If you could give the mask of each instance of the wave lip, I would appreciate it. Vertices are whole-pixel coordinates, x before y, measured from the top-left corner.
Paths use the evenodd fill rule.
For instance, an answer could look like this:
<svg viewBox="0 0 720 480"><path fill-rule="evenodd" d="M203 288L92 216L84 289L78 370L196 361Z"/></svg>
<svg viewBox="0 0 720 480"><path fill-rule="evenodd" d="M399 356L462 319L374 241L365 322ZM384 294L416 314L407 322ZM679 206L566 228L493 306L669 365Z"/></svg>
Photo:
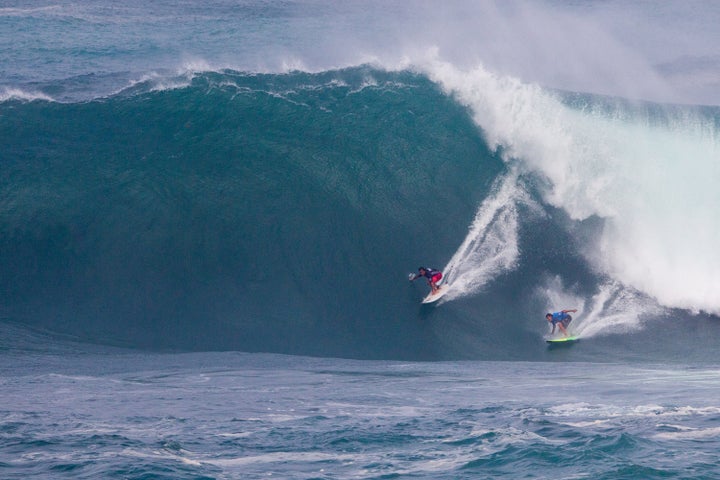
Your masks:
<svg viewBox="0 0 720 480"><path fill-rule="evenodd" d="M50 102L55 100L52 97L44 93L36 91L30 91L12 87L0 87L0 102L4 102L12 100L31 101L41 100Z"/></svg>

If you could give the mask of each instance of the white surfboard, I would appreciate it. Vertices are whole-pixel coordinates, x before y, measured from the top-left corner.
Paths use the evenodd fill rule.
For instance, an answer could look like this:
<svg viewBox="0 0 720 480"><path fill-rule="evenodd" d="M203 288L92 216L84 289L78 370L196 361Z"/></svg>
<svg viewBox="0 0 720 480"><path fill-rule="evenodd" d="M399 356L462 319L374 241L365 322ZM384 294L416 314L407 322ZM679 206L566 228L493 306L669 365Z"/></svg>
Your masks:
<svg viewBox="0 0 720 480"><path fill-rule="evenodd" d="M440 285L437 293L433 295L432 293L426 296L422 301L423 304L431 303L435 302L441 298L447 293L449 289L449 285Z"/></svg>

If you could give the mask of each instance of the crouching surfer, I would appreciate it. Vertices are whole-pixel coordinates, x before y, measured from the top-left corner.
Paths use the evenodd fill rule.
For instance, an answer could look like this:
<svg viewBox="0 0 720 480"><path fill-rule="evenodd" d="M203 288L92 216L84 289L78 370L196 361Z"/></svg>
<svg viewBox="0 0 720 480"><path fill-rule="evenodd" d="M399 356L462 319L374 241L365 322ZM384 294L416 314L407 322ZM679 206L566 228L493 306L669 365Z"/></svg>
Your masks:
<svg viewBox="0 0 720 480"><path fill-rule="evenodd" d="M428 279L427 281L431 288L431 295L437 294L439 290L437 284L442 278L442 273L438 270L430 268L423 267L419 267L418 270L419 273L414 275L415 276L410 277L410 281L413 281L419 278L424 277Z"/></svg>
<svg viewBox="0 0 720 480"><path fill-rule="evenodd" d="M552 330L551 334L554 334L555 332L556 325L566 338L568 336L567 329L568 326L572 320L572 316L569 315L569 313L575 313L578 311L575 309L568 309L553 313L547 313L545 317L552 325Z"/></svg>

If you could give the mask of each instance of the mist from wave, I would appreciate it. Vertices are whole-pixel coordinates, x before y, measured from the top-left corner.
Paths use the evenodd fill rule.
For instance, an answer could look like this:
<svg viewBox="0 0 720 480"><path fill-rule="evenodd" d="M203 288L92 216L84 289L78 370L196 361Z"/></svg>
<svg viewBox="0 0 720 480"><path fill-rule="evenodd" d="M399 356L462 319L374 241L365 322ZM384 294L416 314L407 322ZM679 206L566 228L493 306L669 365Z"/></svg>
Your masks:
<svg viewBox="0 0 720 480"><path fill-rule="evenodd" d="M717 72L720 68L720 35L716 27L720 19L720 10L714 1L702 0L627 4L621 1L568 3L549 0L534 3L520 0L482 2L460 1L440 6L432 1L335 3L313 0L299 0L277 3L257 1L235 2L220 0L198 4L191 2L131 2L110 6L101 0L69 4L46 4L31 0L16 0L0 11L0 21L5 27L0 35L0 75L0 87L41 92L57 100L105 97L149 75L174 76L178 73L231 70L256 73L319 72L366 64L389 69L406 68L434 48L442 59L465 71L479 64L494 72L552 88L651 100L664 103L720 104ZM68 83L68 92L51 92L60 83Z"/></svg>
<svg viewBox="0 0 720 480"><path fill-rule="evenodd" d="M602 229L597 237L583 247L584 254L600 273L657 301L661 306L720 313L720 257L715 244L720 232L720 222L716 214L720 204L720 193L713 187L720 179L720 138L718 126L719 109L640 104L586 95L581 97L549 91L511 77L497 75L481 67L462 72L446 62L432 61L426 66L430 76L444 86L447 92L472 109L474 119L483 130L488 143L501 150L507 162L519 162L519 168L537 177L544 202L561 209L578 223L593 217L602 219ZM501 203L506 210L522 200L522 185L512 177L507 178L513 187L504 187ZM484 228L470 233L465 243L488 233ZM463 258L454 260L449 267L454 273L456 264L465 264L470 255L463 254ZM505 250L512 249L515 242L505 236L502 242ZM511 217L500 221L506 229L512 229Z"/></svg>

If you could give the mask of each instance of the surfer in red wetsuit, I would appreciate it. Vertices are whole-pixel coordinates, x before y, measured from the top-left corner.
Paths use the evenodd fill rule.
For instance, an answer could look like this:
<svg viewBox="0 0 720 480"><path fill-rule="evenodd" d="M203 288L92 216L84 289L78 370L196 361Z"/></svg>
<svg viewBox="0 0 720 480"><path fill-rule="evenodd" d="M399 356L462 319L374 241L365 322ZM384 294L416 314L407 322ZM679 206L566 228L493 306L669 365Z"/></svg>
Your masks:
<svg viewBox="0 0 720 480"><path fill-rule="evenodd" d="M431 288L431 294L434 295L438 292L439 288L436 283L442 279L442 273L438 270L437 270L431 268L421 267L418 268L419 273L414 275L414 277L410 278L410 281L413 281L421 277L426 277Z"/></svg>

